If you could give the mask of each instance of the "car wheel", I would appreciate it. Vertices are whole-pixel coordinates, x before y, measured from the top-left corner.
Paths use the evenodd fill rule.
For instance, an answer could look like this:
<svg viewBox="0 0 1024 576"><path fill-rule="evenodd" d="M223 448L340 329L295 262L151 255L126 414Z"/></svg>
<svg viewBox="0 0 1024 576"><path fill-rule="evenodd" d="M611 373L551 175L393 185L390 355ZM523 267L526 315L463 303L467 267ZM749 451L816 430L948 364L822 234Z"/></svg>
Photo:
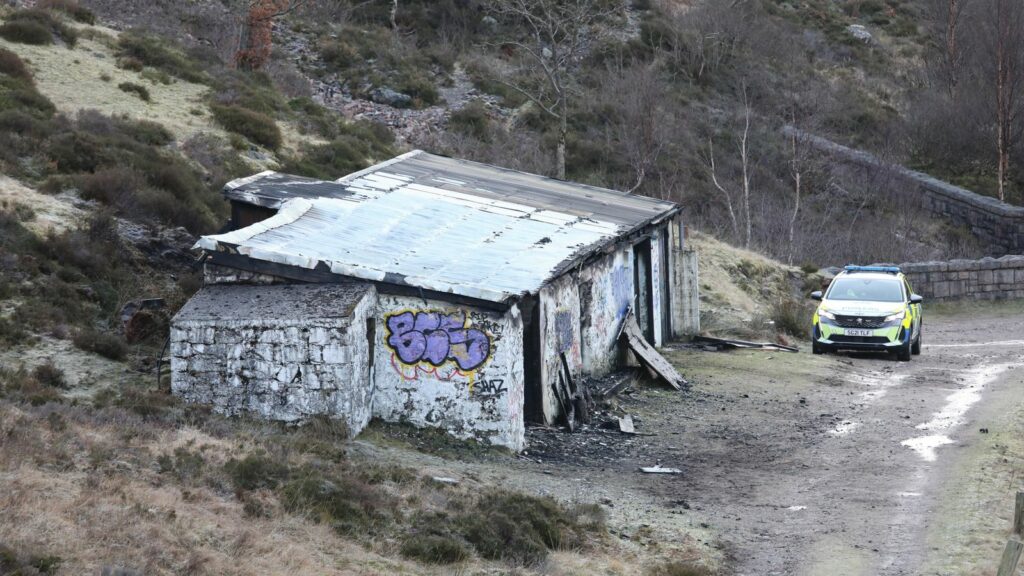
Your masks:
<svg viewBox="0 0 1024 576"><path fill-rule="evenodd" d="M910 361L912 357L912 345L910 341L909 341L900 346L897 352L897 360L903 362Z"/></svg>
<svg viewBox="0 0 1024 576"><path fill-rule="evenodd" d="M914 342L912 346L911 351L913 355L920 355L922 350L923 327L919 332L919 334L917 338Z"/></svg>

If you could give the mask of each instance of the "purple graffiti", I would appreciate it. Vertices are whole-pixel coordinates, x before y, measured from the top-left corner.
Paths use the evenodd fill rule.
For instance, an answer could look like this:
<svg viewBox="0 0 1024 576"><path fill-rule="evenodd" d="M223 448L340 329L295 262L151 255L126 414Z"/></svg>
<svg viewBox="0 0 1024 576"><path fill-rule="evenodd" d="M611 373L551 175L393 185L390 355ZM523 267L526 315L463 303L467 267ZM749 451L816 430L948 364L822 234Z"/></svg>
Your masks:
<svg viewBox="0 0 1024 576"><path fill-rule="evenodd" d="M460 370L474 370L486 361L490 353L490 338L481 330L466 327L465 314L456 312L450 314L433 311L415 312L404 312L388 316L386 321L389 332L387 343L404 364L415 364L419 362L427 362L435 366L440 366L450 360L455 362Z"/></svg>

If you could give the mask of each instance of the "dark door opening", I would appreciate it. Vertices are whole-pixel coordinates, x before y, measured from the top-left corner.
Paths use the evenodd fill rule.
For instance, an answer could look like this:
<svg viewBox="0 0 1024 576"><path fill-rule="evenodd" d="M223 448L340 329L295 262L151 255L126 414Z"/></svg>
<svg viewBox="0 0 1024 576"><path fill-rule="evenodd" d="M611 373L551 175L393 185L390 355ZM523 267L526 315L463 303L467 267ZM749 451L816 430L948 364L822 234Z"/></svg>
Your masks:
<svg viewBox="0 0 1024 576"><path fill-rule="evenodd" d="M368 366L371 370L374 365L375 343L375 327L376 325L375 318L371 317L366 319L366 333L368 354L369 358L368 362Z"/></svg>
<svg viewBox="0 0 1024 576"><path fill-rule="evenodd" d="M649 342L653 342L653 301L652 278L652 247L650 239L646 239L634 245L633 249L634 259L634 308L638 323L644 336Z"/></svg>
<svg viewBox="0 0 1024 576"><path fill-rule="evenodd" d="M542 366L540 319L540 305L536 296L529 296L522 300L524 371L524 421L532 423L544 424Z"/></svg>

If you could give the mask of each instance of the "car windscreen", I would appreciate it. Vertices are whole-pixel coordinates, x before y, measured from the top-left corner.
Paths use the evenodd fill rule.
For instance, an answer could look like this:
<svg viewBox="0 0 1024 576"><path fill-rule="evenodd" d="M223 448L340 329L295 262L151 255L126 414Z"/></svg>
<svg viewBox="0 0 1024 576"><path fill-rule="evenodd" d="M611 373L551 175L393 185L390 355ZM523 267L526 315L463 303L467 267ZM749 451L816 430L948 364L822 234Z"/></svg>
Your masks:
<svg viewBox="0 0 1024 576"><path fill-rule="evenodd" d="M837 278L833 281L826 297L830 300L898 302L904 301L900 281L896 278L859 278L855 276L845 276Z"/></svg>

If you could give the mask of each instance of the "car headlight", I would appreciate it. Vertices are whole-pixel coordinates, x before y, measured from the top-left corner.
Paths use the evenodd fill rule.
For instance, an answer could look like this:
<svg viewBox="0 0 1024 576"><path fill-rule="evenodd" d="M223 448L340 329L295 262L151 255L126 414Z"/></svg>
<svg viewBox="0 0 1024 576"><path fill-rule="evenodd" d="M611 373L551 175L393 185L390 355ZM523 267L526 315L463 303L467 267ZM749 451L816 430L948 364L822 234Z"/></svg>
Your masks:
<svg viewBox="0 0 1024 576"><path fill-rule="evenodd" d="M884 322L888 323L889 322L893 322L898 320L902 320L906 315L906 311L904 310L899 312L885 317Z"/></svg>
<svg viewBox="0 0 1024 576"><path fill-rule="evenodd" d="M831 320L835 320L835 315L832 313L828 311L823 309L819 309L817 314L821 317Z"/></svg>

